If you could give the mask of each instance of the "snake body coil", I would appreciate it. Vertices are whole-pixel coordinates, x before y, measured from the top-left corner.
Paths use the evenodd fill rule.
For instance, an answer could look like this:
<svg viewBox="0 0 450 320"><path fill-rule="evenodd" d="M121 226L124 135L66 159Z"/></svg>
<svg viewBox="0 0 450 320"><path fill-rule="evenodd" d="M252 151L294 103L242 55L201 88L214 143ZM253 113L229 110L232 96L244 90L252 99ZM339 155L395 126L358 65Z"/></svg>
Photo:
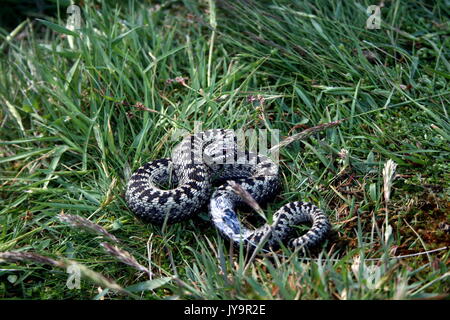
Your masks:
<svg viewBox="0 0 450 320"><path fill-rule="evenodd" d="M241 244L254 248L265 239L264 249L277 249L281 243L287 246L309 249L323 241L330 229L330 225L324 213L314 205L304 202L294 202L286 204L273 214L273 223L265 225L254 230L247 229L240 222L236 213L237 208L245 204L241 196L236 193L228 181L231 180L237 183L259 203L265 203L274 197L280 189L278 166L268 157L244 150L239 150L234 130L214 129L197 133L186 137L174 150L172 157L148 162L133 173L128 183L125 196L129 207L140 219L155 224L172 224L191 218L209 201L209 211L212 222L221 235L237 246ZM294 226L308 222L313 224L307 233L299 237L293 236ZM164 191L159 186L170 181L176 188ZM212 183L221 183L213 193Z"/></svg>

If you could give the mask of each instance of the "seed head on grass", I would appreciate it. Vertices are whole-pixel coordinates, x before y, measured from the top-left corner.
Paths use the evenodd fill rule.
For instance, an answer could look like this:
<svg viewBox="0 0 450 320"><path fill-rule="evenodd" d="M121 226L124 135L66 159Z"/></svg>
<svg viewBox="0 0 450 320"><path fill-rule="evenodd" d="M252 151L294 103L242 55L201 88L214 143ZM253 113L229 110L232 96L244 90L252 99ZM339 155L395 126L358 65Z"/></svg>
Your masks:
<svg viewBox="0 0 450 320"><path fill-rule="evenodd" d="M60 260L56 260L52 258L32 252L22 252L9 251L5 252L0 252L0 263L7 262L18 263L16 262L33 263L43 265L49 265L55 267L66 269L70 266L74 266L80 270L80 274L90 279L94 282L101 286L114 290L123 294L131 294L122 288L122 287L112 280L110 280L103 276L103 275L92 270L83 265L71 260L66 259Z"/></svg>
<svg viewBox="0 0 450 320"><path fill-rule="evenodd" d="M186 83L186 81L189 79L185 77L177 76L179 77L168 79L166 80L166 84L172 84L173 82L178 83L184 86L188 85Z"/></svg>
<svg viewBox="0 0 450 320"><path fill-rule="evenodd" d="M257 212L263 219L267 221L266 216L265 218L264 212L259 205L255 199L244 189L243 189L241 185L232 180L229 180L228 183L234 192L242 198L246 204L247 204Z"/></svg>
<svg viewBox="0 0 450 320"><path fill-rule="evenodd" d="M286 146L291 143L297 140L302 140L311 135L314 133L333 127L340 125L342 122L346 120L347 119L340 119L342 120L333 121L328 123L320 124L316 126L306 129L301 132L288 137L282 141L278 144L274 146L269 150L271 153L275 152L281 148Z"/></svg>
<svg viewBox="0 0 450 320"><path fill-rule="evenodd" d="M114 199L113 191L117 184L117 178L113 178L112 181L109 186L103 201L102 202L100 208L104 208L105 207L113 201Z"/></svg>
<svg viewBox="0 0 450 320"><path fill-rule="evenodd" d="M114 281L107 278L101 274L88 268L85 266L74 261L66 261L65 264L66 268L70 266L76 267L84 277L88 278L100 286L104 288L108 288L122 294L129 295L133 295L124 289L118 284Z"/></svg>
<svg viewBox="0 0 450 320"><path fill-rule="evenodd" d="M152 275L149 269L138 263L134 256L133 256L128 252L118 247L105 242L104 242L100 244L105 250L107 252L123 263L127 265L131 266L139 271L146 273L151 279Z"/></svg>
<svg viewBox="0 0 450 320"><path fill-rule="evenodd" d="M114 242L118 243L120 242L115 236L111 234L102 227L80 216L61 213L58 216L58 218L61 222L69 224L72 227L86 230L86 231L94 233L99 234Z"/></svg>
<svg viewBox="0 0 450 320"><path fill-rule="evenodd" d="M50 265L58 267L64 267L64 262L45 256L40 255L36 253L30 252L20 252L8 251L6 252L0 252L0 262L26 262L39 264Z"/></svg>
<svg viewBox="0 0 450 320"><path fill-rule="evenodd" d="M349 153L349 151L347 149L343 148L342 148L338 154L339 158L344 159L346 159L348 157Z"/></svg>
<svg viewBox="0 0 450 320"><path fill-rule="evenodd" d="M397 165L395 162L390 159L386 162L386 163L383 169L383 177L384 185L383 183L384 195L384 199L387 206L388 201L389 203L391 193L391 189L395 176L395 172Z"/></svg>

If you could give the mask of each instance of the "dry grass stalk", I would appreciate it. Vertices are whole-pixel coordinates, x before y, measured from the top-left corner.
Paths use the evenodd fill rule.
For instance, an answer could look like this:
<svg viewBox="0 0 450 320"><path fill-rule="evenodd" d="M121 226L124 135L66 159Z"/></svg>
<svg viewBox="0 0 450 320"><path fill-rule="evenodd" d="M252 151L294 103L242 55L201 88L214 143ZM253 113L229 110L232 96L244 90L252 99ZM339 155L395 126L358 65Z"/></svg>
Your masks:
<svg viewBox="0 0 450 320"><path fill-rule="evenodd" d="M272 147L272 148L268 151L272 153L279 150L281 148L286 146L291 143L295 141L304 139L314 133L339 125L344 121L347 119L343 119L319 125L304 130L301 132L288 137L281 142L277 145Z"/></svg>
<svg viewBox="0 0 450 320"><path fill-rule="evenodd" d="M62 213L58 215L58 219L62 222L66 223L73 227L85 230L90 232L99 234L109 239L114 242L118 243L120 242L115 236L111 234L102 227L80 216L72 215Z"/></svg>
<svg viewBox="0 0 450 320"><path fill-rule="evenodd" d="M242 198L246 204L247 204L253 209L262 217L266 220L267 220L264 214L264 212L254 198L240 185L234 181L228 179L228 183L234 192Z"/></svg>
<svg viewBox="0 0 450 320"><path fill-rule="evenodd" d="M24 262L41 264L54 266L59 267L63 267L65 266L64 262L45 256L40 255L32 252L20 252L8 251L6 252L0 252L0 262L14 262L12 263L20 262Z"/></svg>
<svg viewBox="0 0 450 320"><path fill-rule="evenodd" d="M113 256L123 263L132 267L138 270L147 274L148 274L149 278L153 277L149 269L138 263L134 256L133 256L128 252L118 247L105 242L104 242L100 244L105 250L106 251Z"/></svg>
<svg viewBox="0 0 450 320"><path fill-rule="evenodd" d="M20 252L8 251L6 252L0 252L0 262L10 262L15 263L19 262L40 264L45 265L49 265L60 268L66 269L70 266L73 268L77 268L80 272L80 274L90 279L96 283L101 286L118 292L124 294L130 295L130 293L125 290L119 285L115 282L92 270L83 265L71 260L66 259L58 260L32 252Z"/></svg>

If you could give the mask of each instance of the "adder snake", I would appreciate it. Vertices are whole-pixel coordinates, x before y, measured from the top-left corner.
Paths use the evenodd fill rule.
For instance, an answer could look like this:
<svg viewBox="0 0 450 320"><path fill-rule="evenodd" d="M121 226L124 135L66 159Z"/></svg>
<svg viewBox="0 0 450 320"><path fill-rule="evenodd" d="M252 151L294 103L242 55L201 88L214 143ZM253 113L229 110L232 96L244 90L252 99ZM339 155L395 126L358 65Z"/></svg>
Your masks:
<svg viewBox="0 0 450 320"><path fill-rule="evenodd" d="M325 239L330 228L327 216L318 207L306 202L293 202L285 205L275 212L272 218L273 223L251 230L245 227L239 220L236 212L239 207L245 204L242 198L233 189L228 180L235 181L259 203L266 203L277 194L281 186L278 165L267 156L239 149L234 130L214 129L196 133L187 137L175 148L171 158L155 160L145 164L133 173L127 185L125 196L128 205L135 215L144 221L160 225L164 223L173 224L193 217L209 202L209 213L212 222L221 235L236 245L243 244L254 249L262 240L266 240L263 249L277 249L281 243L287 246L308 249L319 244ZM293 235L295 226L307 222L312 223L311 229L299 237ZM176 188L165 190L159 187L170 180ZM220 184L214 191L213 184Z"/></svg>

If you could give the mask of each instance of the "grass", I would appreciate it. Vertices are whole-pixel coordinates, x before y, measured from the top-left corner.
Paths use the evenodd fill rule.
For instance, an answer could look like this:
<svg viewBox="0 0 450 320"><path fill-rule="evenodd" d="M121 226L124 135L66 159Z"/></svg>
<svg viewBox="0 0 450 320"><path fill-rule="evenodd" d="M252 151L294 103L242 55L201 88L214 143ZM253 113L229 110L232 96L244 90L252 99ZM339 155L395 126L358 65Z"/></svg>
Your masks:
<svg viewBox="0 0 450 320"><path fill-rule="evenodd" d="M0 252L0 297L24 299L116 299L129 298L162 299L404 299L449 298L449 154L450 126L448 119L450 65L448 8L445 1L386 1L380 30L365 30L367 1L194 1L167 1L160 5L130 1L84 1L82 30L65 30L65 7L59 6L58 18L26 20L10 33L0 29L0 104ZM210 225L206 211L190 221L161 228L139 222L127 208L122 194L131 172L148 160L169 156L180 132L192 132L200 122L203 129L218 128L279 130L284 138L308 128L346 118L339 126L316 133L304 140L294 142L280 150L283 191L267 208L269 214L289 201L308 200L327 212L334 228L326 244L307 256L285 249L280 256L259 256L249 262L242 251L231 250ZM71 227L59 219L61 213L79 216L93 222L95 234ZM81 289L68 290L66 268L73 264L82 269ZM395 179L383 178L383 170L389 159L397 164ZM393 185L389 198L384 198L385 184Z"/></svg>

